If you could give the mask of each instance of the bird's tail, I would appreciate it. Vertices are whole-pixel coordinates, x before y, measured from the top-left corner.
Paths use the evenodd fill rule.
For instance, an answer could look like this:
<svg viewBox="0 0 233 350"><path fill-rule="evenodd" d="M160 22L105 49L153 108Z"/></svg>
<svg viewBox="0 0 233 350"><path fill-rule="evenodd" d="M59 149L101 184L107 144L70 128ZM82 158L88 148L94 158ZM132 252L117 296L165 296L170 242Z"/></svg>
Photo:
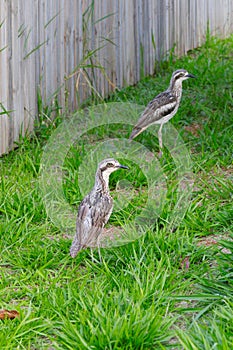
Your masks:
<svg viewBox="0 0 233 350"><path fill-rule="evenodd" d="M75 235L75 236L70 249L70 254L72 258L74 258L82 248L82 244L81 246L79 239L78 240L77 235Z"/></svg>
<svg viewBox="0 0 233 350"><path fill-rule="evenodd" d="M142 128L134 127L130 136L129 139L132 140L142 132L144 130Z"/></svg>

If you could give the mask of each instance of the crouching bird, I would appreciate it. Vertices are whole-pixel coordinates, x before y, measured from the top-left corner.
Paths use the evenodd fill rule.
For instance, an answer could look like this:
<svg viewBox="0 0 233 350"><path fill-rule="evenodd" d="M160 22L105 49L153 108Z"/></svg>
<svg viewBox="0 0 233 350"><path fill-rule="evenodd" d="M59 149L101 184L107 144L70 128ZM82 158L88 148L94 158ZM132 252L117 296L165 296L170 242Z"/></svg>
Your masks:
<svg viewBox="0 0 233 350"><path fill-rule="evenodd" d="M146 129L153 124L159 124L160 126L158 133L160 152L161 152L163 146L162 139L162 130L163 124L167 123L176 113L180 104L182 93L182 82L189 78L195 78L195 76L189 73L184 69L180 69L173 72L170 82L170 84L167 90L159 94L152 100L149 103L141 115L137 123L133 129L129 139L132 140Z"/></svg>
<svg viewBox="0 0 233 350"><path fill-rule="evenodd" d="M113 209L113 200L109 192L109 177L111 173L121 168L128 169L128 167L120 164L118 161L112 158L109 158L99 162L95 177L95 183L93 188L89 194L83 199L79 206L76 224L76 233L71 246L70 251L71 258L74 258L80 250L84 249L89 246L98 245L99 250L98 240L103 228L109 219Z"/></svg>

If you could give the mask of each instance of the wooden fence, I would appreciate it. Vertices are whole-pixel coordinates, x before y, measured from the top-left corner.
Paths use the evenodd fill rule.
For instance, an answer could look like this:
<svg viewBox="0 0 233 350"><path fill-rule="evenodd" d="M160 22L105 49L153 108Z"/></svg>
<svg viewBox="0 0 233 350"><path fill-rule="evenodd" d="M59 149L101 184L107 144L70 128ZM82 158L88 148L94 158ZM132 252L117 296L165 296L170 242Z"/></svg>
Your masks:
<svg viewBox="0 0 233 350"><path fill-rule="evenodd" d="M205 39L208 22L211 34L225 37L233 32L233 0L81 0L0 0L0 6L0 154L6 153L18 139L19 135L32 130L37 110L37 94L39 90L44 104L51 104L56 97L63 109L73 111L78 108L79 104L87 98L91 90L105 96L117 87L122 87L136 82L144 75L153 74L155 60L161 60L168 51L175 46L175 54L182 55L189 50L202 44ZM88 68L89 64L96 65L94 69Z"/></svg>

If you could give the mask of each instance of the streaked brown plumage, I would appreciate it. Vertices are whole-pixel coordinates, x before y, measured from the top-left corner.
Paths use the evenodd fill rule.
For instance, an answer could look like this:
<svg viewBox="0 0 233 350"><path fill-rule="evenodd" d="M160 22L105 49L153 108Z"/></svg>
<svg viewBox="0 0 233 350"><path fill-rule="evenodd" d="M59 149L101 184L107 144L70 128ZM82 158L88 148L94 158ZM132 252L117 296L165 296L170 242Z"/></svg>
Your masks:
<svg viewBox="0 0 233 350"><path fill-rule="evenodd" d="M140 117L137 123L133 129L130 137L131 141L133 139L146 129L153 124L160 124L160 126L158 134L160 149L163 147L162 142L162 126L172 118L176 113L178 109L180 102L182 94L182 81L191 78L196 78L191 74L190 74L184 69L179 69L173 73L170 82L169 88L165 91L156 96L153 100L149 102L149 103Z"/></svg>
<svg viewBox="0 0 233 350"><path fill-rule="evenodd" d="M109 177L111 173L121 168L128 169L128 167L122 165L116 160L112 158L108 158L99 163L95 178L95 185L89 194L84 198L79 206L76 224L76 233L70 249L70 255L74 258L81 249L84 249L89 246L98 245L98 238L101 233L104 226L108 221L113 209L113 201L109 191Z"/></svg>

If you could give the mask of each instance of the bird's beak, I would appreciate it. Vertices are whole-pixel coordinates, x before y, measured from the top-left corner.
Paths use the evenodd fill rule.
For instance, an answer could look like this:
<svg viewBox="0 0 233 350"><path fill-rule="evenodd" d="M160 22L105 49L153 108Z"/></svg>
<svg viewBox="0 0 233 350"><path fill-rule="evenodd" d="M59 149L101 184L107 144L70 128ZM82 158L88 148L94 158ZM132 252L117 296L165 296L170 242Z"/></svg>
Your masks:
<svg viewBox="0 0 233 350"><path fill-rule="evenodd" d="M121 164L117 167L124 169L129 169L129 167L127 166L121 165Z"/></svg>
<svg viewBox="0 0 233 350"><path fill-rule="evenodd" d="M195 78L197 77L192 74L188 73L186 76L186 77L191 78Z"/></svg>

